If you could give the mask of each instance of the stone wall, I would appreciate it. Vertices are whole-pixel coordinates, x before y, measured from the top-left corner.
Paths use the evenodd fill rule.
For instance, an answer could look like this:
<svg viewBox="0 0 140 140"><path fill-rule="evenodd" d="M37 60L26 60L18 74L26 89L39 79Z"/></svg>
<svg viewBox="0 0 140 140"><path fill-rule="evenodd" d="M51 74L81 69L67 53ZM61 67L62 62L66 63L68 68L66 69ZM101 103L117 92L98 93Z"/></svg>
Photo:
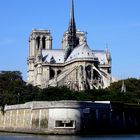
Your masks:
<svg viewBox="0 0 140 140"><path fill-rule="evenodd" d="M35 131L33 130L47 130L48 128L48 108L39 108L33 107L33 105L35 103L30 104L32 103L28 104L12 106L6 106L4 112L1 111L0 114L0 129L4 131L11 131L20 132L25 131L31 133Z"/></svg>
<svg viewBox="0 0 140 140"><path fill-rule="evenodd" d="M5 106L5 110L0 112L0 131L17 132L33 133L54 134L73 134L80 131L81 129L81 120L83 112L84 109L89 106L91 106L94 104L91 102L87 102L67 101L56 101L52 102L31 102L19 105L17 105Z"/></svg>
<svg viewBox="0 0 140 140"><path fill-rule="evenodd" d="M5 106L5 110L0 112L0 131L13 132L31 133L40 134L61 134L90 133L94 134L99 133L121 133L126 131L127 133L131 132L135 132L139 131L140 127L140 120L139 122L140 113L139 109L135 108L130 108L130 105L128 109L116 107L109 102L96 102L64 101L54 101L52 102L30 102L23 104L19 105Z"/></svg>

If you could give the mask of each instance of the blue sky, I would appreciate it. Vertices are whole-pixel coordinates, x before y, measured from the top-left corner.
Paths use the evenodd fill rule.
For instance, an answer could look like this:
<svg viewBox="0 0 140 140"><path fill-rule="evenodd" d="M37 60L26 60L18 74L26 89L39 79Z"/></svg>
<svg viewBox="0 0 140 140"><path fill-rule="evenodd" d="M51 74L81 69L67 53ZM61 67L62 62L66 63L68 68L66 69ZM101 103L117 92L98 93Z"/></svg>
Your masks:
<svg viewBox="0 0 140 140"><path fill-rule="evenodd" d="M136 77L136 78L140 77L140 0L75 0L75 16L77 27L79 30L88 32L88 44L91 49L97 50L101 50L106 49L106 45L107 43L112 56L112 73L114 77L119 78ZM35 28L40 29L47 29L51 31L53 38L53 48L61 48L61 41L63 33L67 30L69 21L70 11L70 0L1 0L0 7L0 70L20 70L23 74L24 80L26 80L27 67L28 45L28 40L30 32Z"/></svg>

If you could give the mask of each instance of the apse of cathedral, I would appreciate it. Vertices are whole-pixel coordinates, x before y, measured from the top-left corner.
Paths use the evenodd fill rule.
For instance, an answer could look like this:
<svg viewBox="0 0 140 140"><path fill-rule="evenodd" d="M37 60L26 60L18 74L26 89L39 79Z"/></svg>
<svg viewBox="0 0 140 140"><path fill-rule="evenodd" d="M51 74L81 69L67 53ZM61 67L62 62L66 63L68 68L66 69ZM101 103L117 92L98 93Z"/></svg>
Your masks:
<svg viewBox="0 0 140 140"><path fill-rule="evenodd" d="M73 90L77 90L77 91L90 89L94 89L105 88L109 86L112 81L111 70L111 56L109 50L91 50L88 45L85 32L80 31L76 29L76 25L74 15L74 4L73 0L71 0L70 20L69 24L68 29L63 35L62 40L62 49L52 49L52 38L50 30L38 30L36 29L31 32L29 39L29 45L28 68L28 76L27 83L42 88L46 88L52 86L52 87L57 86L65 86Z"/></svg>

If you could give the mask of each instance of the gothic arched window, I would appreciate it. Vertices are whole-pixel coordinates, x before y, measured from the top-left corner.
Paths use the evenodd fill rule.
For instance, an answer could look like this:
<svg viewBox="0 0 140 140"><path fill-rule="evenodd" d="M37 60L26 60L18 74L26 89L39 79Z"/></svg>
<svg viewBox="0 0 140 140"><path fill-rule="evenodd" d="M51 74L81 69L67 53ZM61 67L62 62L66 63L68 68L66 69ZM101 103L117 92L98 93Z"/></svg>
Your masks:
<svg viewBox="0 0 140 140"><path fill-rule="evenodd" d="M46 47L46 41L45 43L46 38L44 36L42 39L42 48L45 49Z"/></svg>
<svg viewBox="0 0 140 140"><path fill-rule="evenodd" d="M54 78L55 74L55 72L52 68L50 71L50 79Z"/></svg>
<svg viewBox="0 0 140 140"><path fill-rule="evenodd" d="M58 76L61 72L61 70L58 70L57 73Z"/></svg>
<svg viewBox="0 0 140 140"><path fill-rule="evenodd" d="M88 65L86 68L86 73L88 78L91 79L91 65Z"/></svg>
<svg viewBox="0 0 140 140"><path fill-rule="evenodd" d="M36 41L37 45L37 49L39 49L40 45L40 37L37 37Z"/></svg>

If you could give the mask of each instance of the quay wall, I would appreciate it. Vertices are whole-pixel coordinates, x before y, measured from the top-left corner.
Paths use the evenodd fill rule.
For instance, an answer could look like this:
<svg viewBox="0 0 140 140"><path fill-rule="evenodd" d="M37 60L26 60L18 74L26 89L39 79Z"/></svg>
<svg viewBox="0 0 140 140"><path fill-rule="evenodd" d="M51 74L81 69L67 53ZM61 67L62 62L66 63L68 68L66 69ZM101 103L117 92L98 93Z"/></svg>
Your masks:
<svg viewBox="0 0 140 140"><path fill-rule="evenodd" d="M17 105L5 106L5 110L0 112L0 131L17 132L33 133L52 134L73 134L80 130L81 122L81 115L82 107L85 103L84 102L66 101L61 101L57 102L53 101L55 102L31 102L19 105Z"/></svg>
<svg viewBox="0 0 140 140"><path fill-rule="evenodd" d="M31 133L40 134L65 134L90 133L88 132L94 133L109 133L113 131L122 132L124 131L122 130L139 130L140 126L140 122L139 115L132 112L120 110L113 108L110 102L94 102L64 101L54 101L50 102L30 102L23 104L7 106L5 106L4 110L0 112L0 131L13 132Z"/></svg>
<svg viewBox="0 0 140 140"><path fill-rule="evenodd" d="M48 125L48 109L34 108L33 105L33 103L31 104L26 103L28 104L20 105L6 106L4 111L1 111L0 116L0 130L5 131L10 131L14 132L18 131L19 132L25 131L31 133L33 129L37 130L38 129L40 130L41 128L46 129Z"/></svg>

